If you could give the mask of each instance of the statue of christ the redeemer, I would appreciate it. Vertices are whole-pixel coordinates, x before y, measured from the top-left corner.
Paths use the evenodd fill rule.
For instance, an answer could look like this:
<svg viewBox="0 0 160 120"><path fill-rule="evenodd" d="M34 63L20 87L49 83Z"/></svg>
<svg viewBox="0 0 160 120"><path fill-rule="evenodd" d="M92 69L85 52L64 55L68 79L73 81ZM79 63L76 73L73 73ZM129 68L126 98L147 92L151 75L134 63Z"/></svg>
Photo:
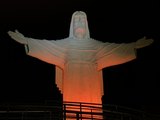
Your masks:
<svg viewBox="0 0 160 120"><path fill-rule="evenodd" d="M64 39L56 40L43 40L26 37L20 33L16 30L15 32L9 31L8 34L15 40L25 46L26 54L39 59L45 62L52 64L56 66L56 83L63 95L63 101L79 102L96 103L102 104L102 99L103 94L103 88L102 69L111 66L125 63L132 60L136 58L136 49L144 47L150 45L153 41L153 39L149 39L143 38L131 43L122 43L118 44L116 43L102 42L91 38L90 36L86 14L82 11L77 11L73 13L71 20L69 37Z"/></svg>

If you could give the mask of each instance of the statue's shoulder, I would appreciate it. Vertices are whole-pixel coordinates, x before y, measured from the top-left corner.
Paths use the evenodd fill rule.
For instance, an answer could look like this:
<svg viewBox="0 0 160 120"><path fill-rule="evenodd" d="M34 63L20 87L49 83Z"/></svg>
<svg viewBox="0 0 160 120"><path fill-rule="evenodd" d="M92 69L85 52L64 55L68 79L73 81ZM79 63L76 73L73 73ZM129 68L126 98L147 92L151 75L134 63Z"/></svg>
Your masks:
<svg viewBox="0 0 160 120"><path fill-rule="evenodd" d="M91 38L89 39L94 43L99 44L103 44L105 42L102 42L102 41Z"/></svg>
<svg viewBox="0 0 160 120"><path fill-rule="evenodd" d="M69 39L67 38L63 38L65 39L61 39L51 40L51 42L55 45L56 45L60 47L64 47L62 48L66 47L66 49L69 45Z"/></svg>
<svg viewBox="0 0 160 120"><path fill-rule="evenodd" d="M51 40L49 41L56 43L66 42L68 39L69 38L62 38L64 39L59 39Z"/></svg>

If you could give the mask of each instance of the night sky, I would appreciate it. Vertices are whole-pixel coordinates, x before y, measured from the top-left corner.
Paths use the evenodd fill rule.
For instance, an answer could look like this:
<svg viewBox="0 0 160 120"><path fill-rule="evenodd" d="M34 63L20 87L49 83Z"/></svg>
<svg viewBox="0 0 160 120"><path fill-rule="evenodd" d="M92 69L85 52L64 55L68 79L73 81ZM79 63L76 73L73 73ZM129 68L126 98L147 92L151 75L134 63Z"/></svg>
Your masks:
<svg viewBox="0 0 160 120"><path fill-rule="evenodd" d="M58 1L52 0L16 0L12 1L6 0L0 0L0 42L1 55L0 70L1 68L0 77L0 104L5 102L10 103L14 102L17 103L29 103L42 102L48 100L59 100L59 94L57 93L54 78L55 76L54 65L45 63L35 58L26 55L24 46L16 42L8 36L7 32L10 30L14 31L16 28L27 37L52 40L60 39L68 37L71 17L73 12L81 10L87 13L90 35L94 39L105 42L126 43L133 42L145 36L148 38L153 38L155 42L151 45L137 50L137 59L124 64L103 69L104 85L104 95L103 99L105 104L113 104L139 108L153 112L160 112L160 98L159 100L160 92L159 82L160 78L160 70L159 72L160 64L160 38L159 27L160 3L151 0L143 2L129 1L128 2L116 1L104 2L88 0L56 0Z"/></svg>

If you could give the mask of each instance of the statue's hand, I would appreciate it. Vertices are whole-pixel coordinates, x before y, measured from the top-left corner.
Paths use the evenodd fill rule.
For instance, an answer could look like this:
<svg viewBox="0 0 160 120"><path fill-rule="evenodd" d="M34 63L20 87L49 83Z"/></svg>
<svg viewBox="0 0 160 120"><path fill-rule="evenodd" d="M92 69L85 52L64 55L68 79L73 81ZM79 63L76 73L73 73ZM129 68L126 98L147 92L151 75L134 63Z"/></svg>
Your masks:
<svg viewBox="0 0 160 120"><path fill-rule="evenodd" d="M151 44L152 42L153 44L153 39L147 39L144 35L144 37L136 41L136 47L134 48L142 48L147 46Z"/></svg>
<svg viewBox="0 0 160 120"><path fill-rule="evenodd" d="M9 31L8 32L9 36L13 39L22 44L27 44L27 42L24 36L24 35L19 32L17 31L19 30L15 30L15 32Z"/></svg>

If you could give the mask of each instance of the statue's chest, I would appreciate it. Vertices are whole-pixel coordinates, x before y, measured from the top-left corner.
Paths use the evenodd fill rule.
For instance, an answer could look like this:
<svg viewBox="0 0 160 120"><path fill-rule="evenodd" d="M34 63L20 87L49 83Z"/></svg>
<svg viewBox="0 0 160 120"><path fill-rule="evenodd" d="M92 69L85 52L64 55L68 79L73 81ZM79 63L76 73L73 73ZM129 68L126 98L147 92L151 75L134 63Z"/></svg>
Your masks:
<svg viewBox="0 0 160 120"><path fill-rule="evenodd" d="M79 61L77 60L86 61L90 61L95 59L96 51L94 50L81 50L75 49L71 49L69 50L68 51L66 55L67 59L68 60L70 60L77 61L75 60Z"/></svg>

